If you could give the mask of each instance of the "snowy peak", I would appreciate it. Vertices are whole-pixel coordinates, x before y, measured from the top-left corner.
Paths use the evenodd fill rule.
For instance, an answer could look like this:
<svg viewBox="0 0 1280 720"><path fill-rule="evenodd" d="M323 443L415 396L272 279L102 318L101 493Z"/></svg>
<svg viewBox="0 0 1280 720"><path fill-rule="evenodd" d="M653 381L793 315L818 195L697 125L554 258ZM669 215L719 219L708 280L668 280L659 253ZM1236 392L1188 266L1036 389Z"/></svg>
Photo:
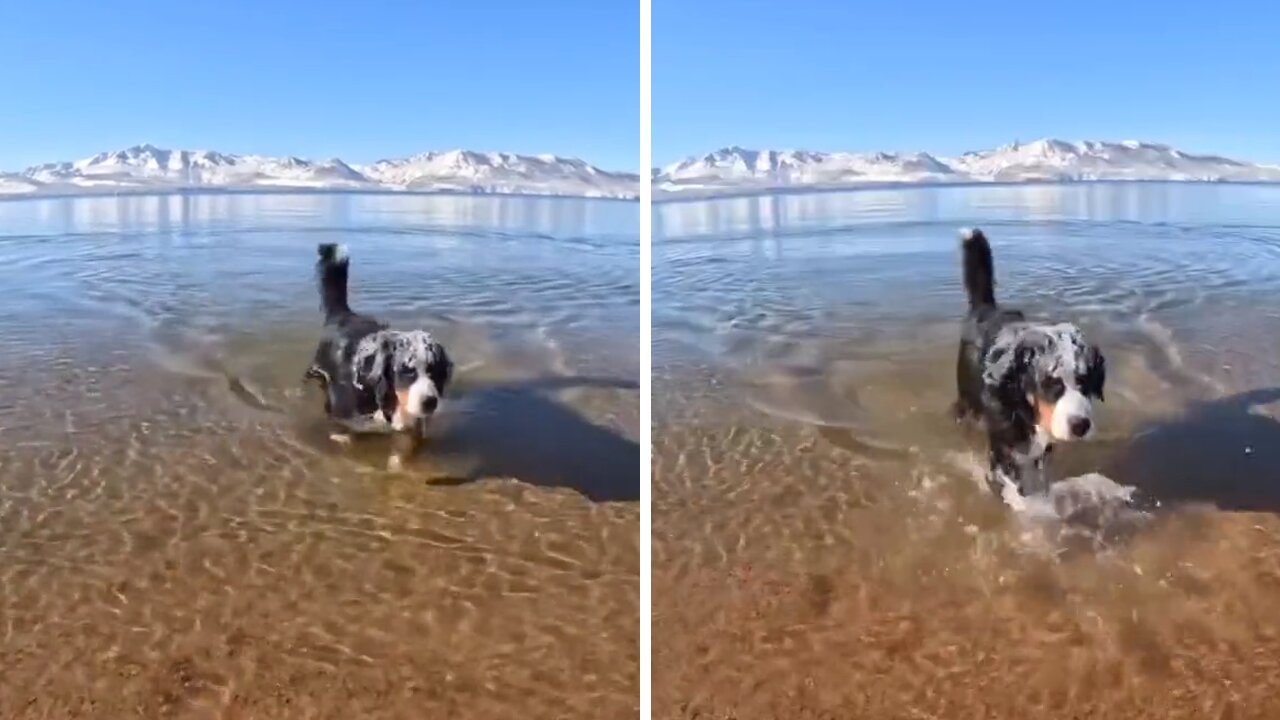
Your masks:
<svg viewBox="0 0 1280 720"><path fill-rule="evenodd" d="M451 150L442 152L428 152L402 159L384 160L362 168L363 173L373 181L389 187L412 190L432 186L466 192L488 187L488 192L513 192L522 187L543 190L555 187L571 189L571 193L546 193L551 194L572 194L593 197L634 197L638 192L638 175L603 171L579 159L545 155L532 156L497 152L484 153L464 150Z"/></svg>
<svg viewBox="0 0 1280 720"><path fill-rule="evenodd" d="M947 165L928 153L903 154L882 152L864 154L856 153L825 153L802 150L750 150L734 146L724 148L668 166L656 174L655 181L661 190L672 191L695 188L705 190L728 186L777 187L820 187L887 182L905 182L946 181L953 172Z"/></svg>
<svg viewBox="0 0 1280 720"><path fill-rule="evenodd" d="M695 177L717 173L726 173L735 175L757 177L802 166L806 164L820 162L820 154L794 150L779 151L775 150L749 150L735 146L720 149L697 158L692 158L668 167L663 171L672 176Z"/></svg>
<svg viewBox="0 0 1280 720"><path fill-rule="evenodd" d="M113 152L105 152L72 164L78 168L85 169L97 167L144 167L158 169L171 167L171 162L181 163L187 161L188 152L182 151L174 152L157 148L149 144L144 144Z"/></svg>
<svg viewBox="0 0 1280 720"><path fill-rule="evenodd" d="M423 153L402 159L384 160L367 167L354 166L336 157L319 162L292 156L280 157L228 154L210 150L171 150L143 144L74 161L39 164L19 173L0 174L0 194L105 192L195 189L249 189L256 188L524 194L622 198L638 197L638 175L603 171L579 159L544 155L529 156L510 153L483 153L465 150Z"/></svg>
<svg viewBox="0 0 1280 720"><path fill-rule="evenodd" d="M122 150L102 153L73 162L51 163L30 168L22 174L32 180L55 187L121 189L218 187L231 188L262 186L312 188L359 188L372 184L363 175L338 159L317 163L295 157L276 158L250 155L234 155L206 150L168 150L149 145L139 145Z"/></svg>
<svg viewBox="0 0 1280 720"><path fill-rule="evenodd" d="M1059 181L1114 180L1231 181L1257 180L1268 181L1280 179L1273 168L1210 155L1193 155L1162 144L1130 140L1119 142L1085 141L1071 143L1053 139L1044 139L1024 144L1014 143L988 151L966 153L952 162L953 167L977 180L1012 181L1042 180Z"/></svg>
<svg viewBox="0 0 1280 720"><path fill-rule="evenodd" d="M1090 141L1071 142L1047 137L1030 142L1015 142L990 150L969 152L955 158L942 158L923 152L828 153L796 150L752 150L731 146L670 165L654 172L655 189L660 192L706 195L798 188L829 189L880 184L978 182L1061 182L1108 180L1280 182L1280 167L1255 164L1212 155L1194 155L1163 144L1130 140L1120 142Z"/></svg>

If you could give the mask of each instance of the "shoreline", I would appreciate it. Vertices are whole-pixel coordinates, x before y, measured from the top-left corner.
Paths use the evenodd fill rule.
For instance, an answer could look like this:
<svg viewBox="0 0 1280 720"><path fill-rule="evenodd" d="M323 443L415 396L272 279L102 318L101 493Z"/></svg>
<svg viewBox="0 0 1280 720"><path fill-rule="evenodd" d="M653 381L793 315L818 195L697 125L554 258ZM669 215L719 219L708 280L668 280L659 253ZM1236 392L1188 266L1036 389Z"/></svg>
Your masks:
<svg viewBox="0 0 1280 720"><path fill-rule="evenodd" d="M996 181L920 182L886 182L840 185L775 186L703 191L698 190L680 191L654 190L653 205L759 197L774 195L830 194L869 191L988 187L1024 187L1091 185L1211 185L1257 187L1280 187L1280 182L1258 181L1190 180L1105 179L1101 180L1052 180Z"/></svg>
<svg viewBox="0 0 1280 720"><path fill-rule="evenodd" d="M320 188L270 187L254 188L183 187L179 188L138 188L75 192L38 192L0 194L0 202L13 202L25 200L63 199L114 197L198 196L205 195L375 195L402 196L428 196L522 198L572 200L594 200L625 203L639 203L639 195L625 197L540 193L460 191L442 190L401 190L358 188Z"/></svg>

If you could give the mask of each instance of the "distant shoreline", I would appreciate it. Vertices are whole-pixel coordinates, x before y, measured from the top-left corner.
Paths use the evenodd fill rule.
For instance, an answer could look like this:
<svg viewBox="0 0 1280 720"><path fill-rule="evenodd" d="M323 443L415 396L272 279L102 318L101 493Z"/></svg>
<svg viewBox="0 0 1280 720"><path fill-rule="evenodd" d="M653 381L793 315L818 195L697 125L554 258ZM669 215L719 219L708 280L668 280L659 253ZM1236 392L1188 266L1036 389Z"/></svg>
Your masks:
<svg viewBox="0 0 1280 720"><path fill-rule="evenodd" d="M822 185L730 188L714 190L673 191L653 189L653 205L784 195L829 194L870 191L989 187L1026 187L1096 185L1203 185L1254 187L1280 187L1280 182L1273 181L1102 179L1094 180L965 181L949 182L887 182L850 185ZM15 193L0 193L0 202L16 202L27 200L128 197L200 196L213 195L325 195L438 196L480 198L487 197L600 201L623 203L639 203L640 197L591 196L562 193L546 193L433 190L396 190L373 188L310 188L276 187L247 188L189 187L185 188L151 188Z"/></svg>
<svg viewBox="0 0 1280 720"><path fill-rule="evenodd" d="M1280 181L1183 180L1113 179L1093 180L971 181L941 182L889 182L848 185L835 185L784 186L700 191L699 190L675 191L653 189L653 205L783 195L824 194L870 191L927 189L943 188L1067 186L1076 185L1202 185L1280 187Z"/></svg>
<svg viewBox="0 0 1280 720"><path fill-rule="evenodd" d="M308 188L286 187L240 188L205 187L153 188L90 190L79 192L38 192L0 194L0 202L15 202L25 200L64 199L118 197L145 197L223 195L369 195L396 196L439 196L483 198L488 197L602 201L626 203L639 203L639 197L624 197L577 195L563 193L551 194L508 192L492 192L433 190L396 190L372 188Z"/></svg>

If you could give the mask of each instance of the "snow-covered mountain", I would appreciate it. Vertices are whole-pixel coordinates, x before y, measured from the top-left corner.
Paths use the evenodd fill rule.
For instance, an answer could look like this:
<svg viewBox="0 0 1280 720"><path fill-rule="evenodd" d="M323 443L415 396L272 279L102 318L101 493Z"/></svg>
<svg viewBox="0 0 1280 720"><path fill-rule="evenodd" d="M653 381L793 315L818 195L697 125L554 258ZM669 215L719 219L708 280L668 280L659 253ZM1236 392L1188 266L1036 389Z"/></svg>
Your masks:
<svg viewBox="0 0 1280 720"><path fill-rule="evenodd" d="M361 168L364 176L385 186L414 190L418 189L566 195L605 197L636 197L639 190L639 175L603 171L579 159L545 155L530 156L507 153L484 153L461 150L443 152L429 152L402 159L384 160Z"/></svg>
<svg viewBox="0 0 1280 720"><path fill-rule="evenodd" d="M460 150L422 154L400 160L386 160L364 167L350 165L338 158L317 162L300 158L229 154L206 150L167 150L144 144L75 161L42 164L18 173L0 173L0 194L67 194L194 189L284 189L443 192L486 194L491 193L626 198L638 197L638 175L606 172L577 159L544 155L530 156L507 153L480 153Z"/></svg>
<svg viewBox="0 0 1280 720"><path fill-rule="evenodd" d="M1014 143L989 151L971 152L949 161L952 168L977 180L1006 181L1067 181L1122 180L1280 182L1280 167L1255 164L1218 156L1192 154L1161 144L1135 141L1113 142L1085 141L1072 143L1050 138L1024 144Z"/></svg>
<svg viewBox="0 0 1280 720"><path fill-rule="evenodd" d="M211 151L165 150L149 145L140 145L123 150L103 153L73 162L49 163L28 168L23 174L27 179L48 186L67 186L116 189L162 187L214 187L285 186L312 188L335 187L362 187L371 184L367 178L340 160L335 159L317 163L294 157L277 158L252 155L232 155Z"/></svg>
<svg viewBox="0 0 1280 720"><path fill-rule="evenodd" d="M40 188L39 184L19 174L9 173L0 173L0 196L9 195L17 195L33 193Z"/></svg>
<svg viewBox="0 0 1280 720"><path fill-rule="evenodd" d="M802 151L749 150L731 146L700 157L688 159L663 169L655 179L662 190L668 190L758 187L830 186L861 183L948 181L955 172L928 153L905 155L886 153L863 154L847 153L823 153Z"/></svg>
<svg viewBox="0 0 1280 720"><path fill-rule="evenodd" d="M694 195L710 195L782 189L825 189L899 183L931 184L957 182L1055 182L1119 180L1253 182L1280 182L1280 166L1261 165L1215 156L1190 154L1162 144L1138 142L1065 141L1045 139L1027 143L1014 143L991 150L971 152L956 158L943 158L924 153L905 154L753 150L731 147L688 159L654 172L655 192Z"/></svg>

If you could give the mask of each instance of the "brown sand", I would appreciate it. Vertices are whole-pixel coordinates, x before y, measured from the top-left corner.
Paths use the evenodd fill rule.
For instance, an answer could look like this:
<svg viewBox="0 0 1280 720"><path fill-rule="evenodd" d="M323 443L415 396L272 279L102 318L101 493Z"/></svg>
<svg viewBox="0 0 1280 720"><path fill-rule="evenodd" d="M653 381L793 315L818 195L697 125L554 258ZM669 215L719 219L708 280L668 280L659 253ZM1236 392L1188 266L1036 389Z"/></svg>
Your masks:
<svg viewBox="0 0 1280 720"><path fill-rule="evenodd" d="M710 380L682 369L666 379L654 448L654 708L658 718L1271 718L1280 713L1280 669L1280 518L1280 392L1253 391L1274 367L1233 361L1233 372L1211 377L1168 363L1163 350L1119 336L1104 336L1116 381L1100 413L1104 434L1095 442L1059 449L1051 462L1060 477L1096 470L1176 496L1154 518L1117 537L1066 535L1062 524L1019 517L993 498L981 483L982 438L948 419L950 345L922 343L893 362L841 363L816 376L783 370ZM806 417L849 417L849 427L804 421Z"/></svg>
<svg viewBox="0 0 1280 720"><path fill-rule="evenodd" d="M635 487L634 390L602 388L565 393L472 387L435 432L435 445L403 476L386 475L377 440L348 452L325 445L315 397L294 397L286 384L259 383L284 416L247 407L219 381L68 362L38 383L19 384L10 367L0 374L14 408L28 408L24 423L6 422L0 467L0 718L634 717L638 709L638 505L622 498ZM539 430L513 435L505 424L522 411ZM595 502L586 495L611 491L615 501ZM555 439L574 444L579 453L566 453Z"/></svg>

